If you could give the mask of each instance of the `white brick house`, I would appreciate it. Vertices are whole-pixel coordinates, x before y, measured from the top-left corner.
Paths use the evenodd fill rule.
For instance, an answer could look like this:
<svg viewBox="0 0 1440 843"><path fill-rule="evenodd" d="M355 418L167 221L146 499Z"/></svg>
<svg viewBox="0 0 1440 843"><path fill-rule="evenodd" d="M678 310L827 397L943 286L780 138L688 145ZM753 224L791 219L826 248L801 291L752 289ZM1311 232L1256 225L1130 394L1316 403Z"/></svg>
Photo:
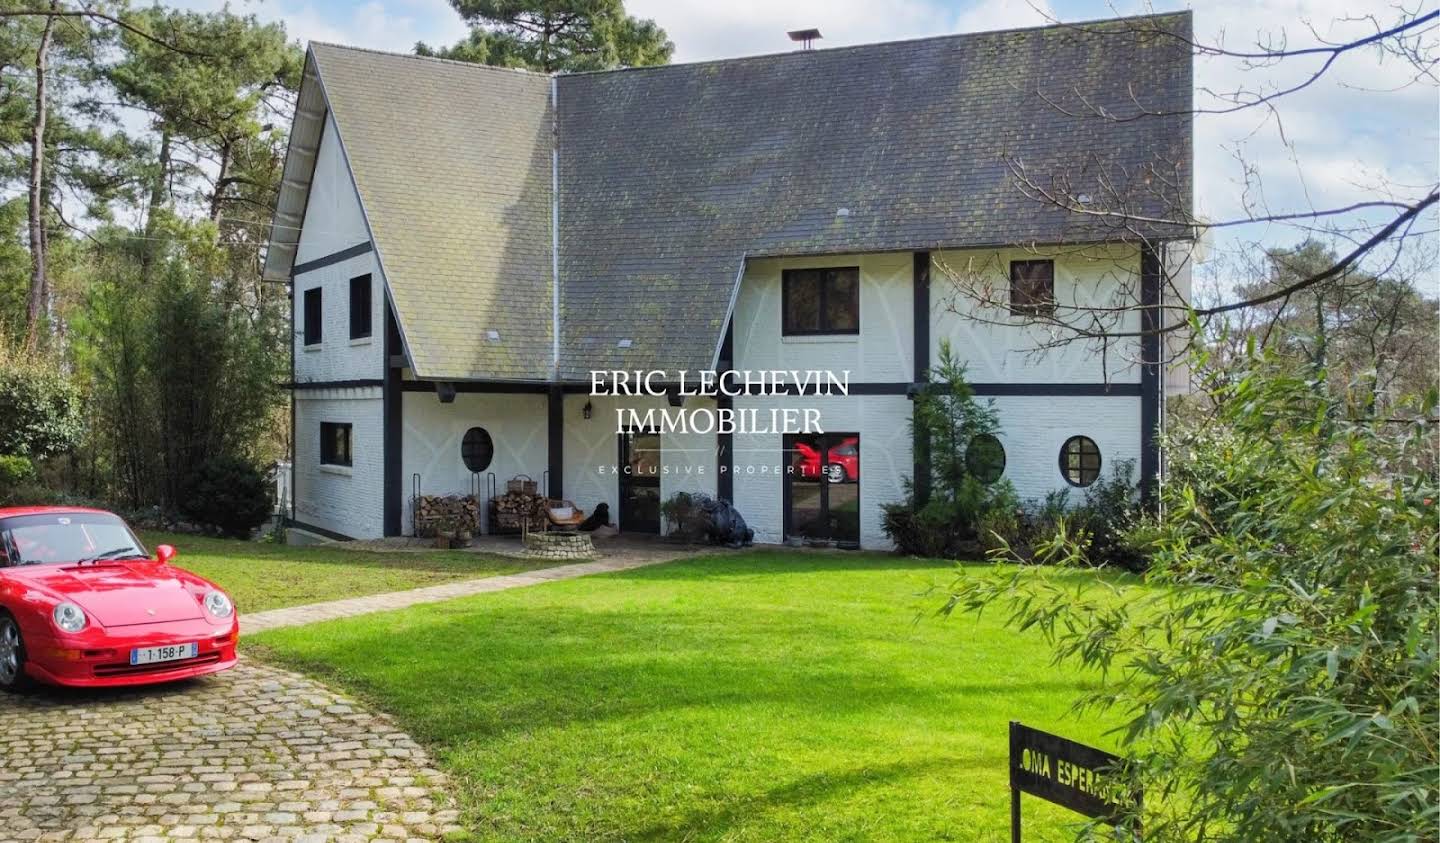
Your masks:
<svg viewBox="0 0 1440 843"><path fill-rule="evenodd" d="M1152 306L1187 286L1179 255L1189 231L1175 225L1129 235L1022 195L1008 163L1023 159L1027 172L1146 186L1163 169L1188 214L1190 185L1190 57L1174 39L1149 39L1060 26L673 66L557 77L318 44L310 46L265 275L292 283L294 308L294 523L323 533L356 538L409 533L411 494L481 493L522 473L587 511L604 501L625 530L657 530L653 503L683 489L730 498L765 543L800 535L884 548L880 505L903 498L904 479L922 471L911 443L912 396L946 340L966 362L976 392L995 401L1002 422L1003 474L1027 499L1090 482L1096 466L1134 459L1144 486L1160 472L1154 440L1166 390L1156 339L1141 330L1154 315L1137 309L1107 346L1079 342L1037 354L1045 330L1011 309L981 306L950 295L952 267L965 267L1003 292L1025 282L1058 303L1108 305L1127 284ZM818 408L826 434L787 439L780 433L634 435L617 430L615 408L667 407L666 398L591 395L592 370L847 370L850 395L781 394L686 398L683 408ZM1054 106L1065 94L1122 114L1128 102L1145 120L1087 120ZM1131 31L1189 31L1189 13L1127 20ZM629 480L616 469L641 463L663 469L654 479ZM1177 209L1148 206L1139 210L1173 219Z"/></svg>

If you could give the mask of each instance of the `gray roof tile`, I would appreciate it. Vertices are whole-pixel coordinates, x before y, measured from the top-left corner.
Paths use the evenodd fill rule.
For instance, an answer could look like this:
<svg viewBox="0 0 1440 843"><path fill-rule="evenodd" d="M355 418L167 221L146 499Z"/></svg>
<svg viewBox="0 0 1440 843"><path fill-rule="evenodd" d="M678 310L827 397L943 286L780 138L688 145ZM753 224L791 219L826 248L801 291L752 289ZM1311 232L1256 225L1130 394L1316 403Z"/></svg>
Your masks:
<svg viewBox="0 0 1440 843"><path fill-rule="evenodd" d="M1168 216L1191 208L1191 60L1185 42L1155 31L1189 35L1190 15L1181 13L1106 24L973 34L685 65L559 76L557 112L550 111L548 78L540 75L318 45L315 56L364 200L418 374L434 378L545 378L550 374L550 192L551 120L558 124L562 379L583 379L591 368L705 368L711 364L744 256L880 251L1115 239L1117 231L1092 217L1068 213L1020 193L1008 168L1017 159L1042 184L1058 178L1102 196L1105 181L1140 215ZM1143 109L1171 115L1107 121L1085 112L1091 105L1125 118ZM503 348L482 339L491 326L505 333Z"/></svg>

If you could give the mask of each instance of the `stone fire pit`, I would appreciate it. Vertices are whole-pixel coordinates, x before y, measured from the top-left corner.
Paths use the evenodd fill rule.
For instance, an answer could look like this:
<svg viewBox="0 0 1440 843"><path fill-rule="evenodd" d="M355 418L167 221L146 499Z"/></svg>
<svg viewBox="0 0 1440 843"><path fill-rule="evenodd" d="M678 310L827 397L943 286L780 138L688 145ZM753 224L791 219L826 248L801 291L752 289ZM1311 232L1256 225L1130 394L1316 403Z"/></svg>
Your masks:
<svg viewBox="0 0 1440 843"><path fill-rule="evenodd" d="M540 559L581 561L593 559L598 556L588 533L532 532L525 537L527 556Z"/></svg>

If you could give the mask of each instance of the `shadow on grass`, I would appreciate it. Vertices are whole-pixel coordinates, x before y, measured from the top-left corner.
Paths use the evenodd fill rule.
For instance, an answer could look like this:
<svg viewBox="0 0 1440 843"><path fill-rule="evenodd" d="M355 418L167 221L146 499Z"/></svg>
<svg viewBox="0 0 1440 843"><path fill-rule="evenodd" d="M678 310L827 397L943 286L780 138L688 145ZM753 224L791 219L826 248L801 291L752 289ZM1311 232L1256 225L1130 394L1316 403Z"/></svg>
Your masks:
<svg viewBox="0 0 1440 843"><path fill-rule="evenodd" d="M187 560L200 564L231 564L247 562L283 563L290 562L361 569L392 570L402 569L443 574L461 572L472 569L483 570L502 568L513 571L539 567L539 563L519 558L464 551L384 551L347 549L342 546L299 546L148 532L141 537L149 548L161 543L173 544L178 550L175 564L183 569Z"/></svg>
<svg viewBox="0 0 1440 843"><path fill-rule="evenodd" d="M728 624L724 615L678 609L579 610L560 607L486 607L473 610L408 614L403 624L336 624L335 634L276 633L248 646L258 655L341 681L405 719L416 735L440 742L494 740L516 733L618 720L641 720L679 709L778 708L801 718L890 710L964 710L971 701L1010 697L1019 701L1071 697L1095 686L1092 680L1032 671L1033 663L1006 667L1002 660L986 664L986 681L970 681L957 671L967 649L963 644L931 663L912 661L919 646L910 623L868 626L784 608L758 609L742 625ZM786 641L785 628L804 629L798 640ZM1009 646L984 656L1003 656Z"/></svg>

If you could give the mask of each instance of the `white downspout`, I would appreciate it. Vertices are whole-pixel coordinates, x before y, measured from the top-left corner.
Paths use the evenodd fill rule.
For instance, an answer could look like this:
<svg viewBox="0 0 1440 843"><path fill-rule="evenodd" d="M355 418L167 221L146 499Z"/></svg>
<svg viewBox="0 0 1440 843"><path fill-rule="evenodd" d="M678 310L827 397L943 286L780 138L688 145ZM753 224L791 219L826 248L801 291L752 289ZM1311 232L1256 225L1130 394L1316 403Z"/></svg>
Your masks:
<svg viewBox="0 0 1440 843"><path fill-rule="evenodd" d="M560 206L559 202L558 99L558 84L556 76L551 76L552 118L552 206L551 210L552 270L552 364L551 379L557 381L560 356L560 320L559 225Z"/></svg>

